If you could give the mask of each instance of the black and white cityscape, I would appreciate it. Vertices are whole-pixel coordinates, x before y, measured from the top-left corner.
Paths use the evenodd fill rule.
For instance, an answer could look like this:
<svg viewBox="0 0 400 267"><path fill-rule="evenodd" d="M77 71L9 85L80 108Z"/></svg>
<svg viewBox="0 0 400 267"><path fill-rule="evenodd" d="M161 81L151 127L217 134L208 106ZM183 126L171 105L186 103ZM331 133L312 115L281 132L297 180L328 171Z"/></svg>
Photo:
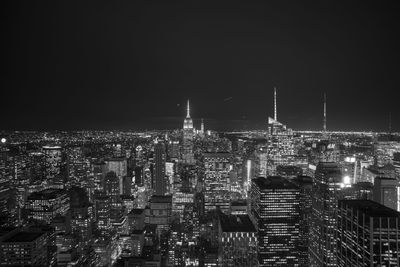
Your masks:
<svg viewBox="0 0 400 267"><path fill-rule="evenodd" d="M400 266L400 115L398 102L400 46L398 16L400 9L394 2L265 2L125 1L111 2L11 1L4 4L4 37L2 88L0 106L0 266L214 267L321 266Z"/></svg>

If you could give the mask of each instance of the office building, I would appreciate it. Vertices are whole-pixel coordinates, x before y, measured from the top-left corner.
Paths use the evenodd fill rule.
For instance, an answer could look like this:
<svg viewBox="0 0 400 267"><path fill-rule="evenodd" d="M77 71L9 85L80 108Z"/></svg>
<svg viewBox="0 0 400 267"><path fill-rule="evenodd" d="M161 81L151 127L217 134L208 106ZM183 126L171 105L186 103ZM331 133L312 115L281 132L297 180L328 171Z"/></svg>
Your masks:
<svg viewBox="0 0 400 267"><path fill-rule="evenodd" d="M17 229L0 238L0 266L48 266L48 248L49 242L47 234L44 232L24 230L22 229Z"/></svg>
<svg viewBox="0 0 400 267"><path fill-rule="evenodd" d="M257 251L258 247L257 236L257 231L253 223L250 219L248 215L226 215L221 213L219 216L218 225L218 255L218 266L234 267L249 266L258 266L258 261Z"/></svg>
<svg viewBox="0 0 400 267"><path fill-rule="evenodd" d="M310 230L310 244L309 248L310 254L310 262L312 266L336 266L336 255L337 245L336 241L337 221L337 209L339 194L342 182L342 176L339 166L333 162L320 162L317 167L315 174L314 186L312 196L312 212Z"/></svg>
<svg viewBox="0 0 400 267"><path fill-rule="evenodd" d="M193 144L194 132L193 121L191 117L190 116L190 108L189 99L187 102L187 112L185 120L184 118L183 129L183 139L182 146L183 144L182 157L182 161L187 164L193 164L195 163L193 151Z"/></svg>
<svg viewBox="0 0 400 267"><path fill-rule="evenodd" d="M300 228L300 190L298 186L283 177L271 176L266 178L262 177L256 178L252 180L252 186L250 195L251 201L251 215L258 232L258 254L259 266L275 266L279 265L286 266L295 266L299 264L299 253L298 249Z"/></svg>
<svg viewBox="0 0 400 267"><path fill-rule="evenodd" d="M361 266L400 266L400 213L376 202L368 200L339 200L338 221L338 237L337 266Z"/></svg>
<svg viewBox="0 0 400 267"><path fill-rule="evenodd" d="M395 210L398 210L398 204L399 200L398 197L398 192L400 185L398 180L393 178L380 177L376 177L375 180L373 190L373 200L385 206Z"/></svg>
<svg viewBox="0 0 400 267"><path fill-rule="evenodd" d="M25 209L27 213L28 219L38 220L49 224L52 220L54 218L58 215L64 216L69 209L70 203L70 199L66 191L61 189L46 189L39 192L35 192L28 196L26 204Z"/></svg>
<svg viewBox="0 0 400 267"><path fill-rule="evenodd" d="M312 211L312 197L313 181L312 177L304 176L299 176L291 180L300 188L300 209L299 242L298 246L299 254L299 266L310 266L309 252L310 240L310 223Z"/></svg>
<svg viewBox="0 0 400 267"><path fill-rule="evenodd" d="M167 194L167 183L165 169L166 160L166 156L165 147L163 143L157 143L155 146L155 156L154 177L154 186L153 184L154 194L157 195L162 196Z"/></svg>
<svg viewBox="0 0 400 267"><path fill-rule="evenodd" d="M105 173L114 172L115 174L118 178L119 190L119 194L123 194L123 177L127 176L127 162L126 158L122 157L117 157L113 158L110 158L105 160Z"/></svg>
<svg viewBox="0 0 400 267"><path fill-rule="evenodd" d="M204 187L205 209L207 211L214 210L218 207L222 211L226 213L230 212L229 211L230 199L230 188L229 173L232 168L231 161L231 153L221 152L219 153L204 153L204 164L205 170Z"/></svg>
<svg viewBox="0 0 400 267"><path fill-rule="evenodd" d="M43 146L42 149L45 159L45 167L46 177L50 179L52 179L59 175L61 172L62 152L62 148L59 146Z"/></svg>

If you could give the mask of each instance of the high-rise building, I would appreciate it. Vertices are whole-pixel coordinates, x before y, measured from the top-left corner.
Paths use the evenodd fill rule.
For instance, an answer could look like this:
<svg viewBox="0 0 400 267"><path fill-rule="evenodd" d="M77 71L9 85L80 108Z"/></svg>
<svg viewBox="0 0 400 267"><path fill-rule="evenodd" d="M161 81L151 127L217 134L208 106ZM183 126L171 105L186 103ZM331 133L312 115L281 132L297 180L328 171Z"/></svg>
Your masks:
<svg viewBox="0 0 400 267"><path fill-rule="evenodd" d="M183 124L183 144L182 159L184 163L190 164L194 164L193 143L194 132L193 121L190 116L190 108L189 99L187 102L187 114Z"/></svg>
<svg viewBox="0 0 400 267"><path fill-rule="evenodd" d="M275 266L279 265L286 266L297 266L299 263L299 253L298 248L300 228L300 190L298 186L283 177L271 176L266 178L262 177L253 179L250 196L251 200L251 215L258 232L258 254L259 266Z"/></svg>
<svg viewBox="0 0 400 267"><path fill-rule="evenodd" d="M166 172L165 174L166 169L165 164L166 166L166 156L165 147L163 143L157 143L155 146L155 156L154 177L154 194L157 195L162 196L167 194L167 189Z"/></svg>
<svg viewBox="0 0 400 267"><path fill-rule="evenodd" d="M282 165L292 165L294 158L294 146L293 139L294 135L292 129L288 128L282 123L278 121L277 108L277 97L276 88L274 88L274 118L268 117L268 130L267 143L261 147L259 153L260 157L260 169L262 170L261 175L264 177L273 175L277 175L276 170L277 166Z"/></svg>
<svg viewBox="0 0 400 267"><path fill-rule="evenodd" d="M338 234L337 239L338 243L337 260L337 266L400 266L400 213L394 210L375 202L368 200L340 200L338 214Z"/></svg>
<svg viewBox="0 0 400 267"><path fill-rule="evenodd" d="M336 254L337 246L336 242L337 214L338 197L342 181L342 176L339 166L333 162L320 162L317 167L315 174L314 187L312 197L312 212L310 230L310 244L309 248L310 254L310 262L312 266L336 266Z"/></svg>
<svg viewBox="0 0 400 267"><path fill-rule="evenodd" d="M393 165L395 169L396 178L399 180L400 180L400 152L397 152L393 154Z"/></svg>
<svg viewBox="0 0 400 267"><path fill-rule="evenodd" d="M395 210L398 210L398 200L399 202L398 195L399 181L396 179L392 178L380 177L376 177L375 179L373 191L373 200L383 205Z"/></svg>
<svg viewBox="0 0 400 267"><path fill-rule="evenodd" d="M114 171L109 171L106 175L104 182L104 191L106 195L110 197L111 203L112 206L115 207L119 205L117 204L121 201L120 200L119 179Z"/></svg>
<svg viewBox="0 0 400 267"><path fill-rule="evenodd" d="M221 152L219 153L204 153L204 164L205 170L204 187L205 209L207 211L213 210L219 207L223 212L227 213L229 212L230 194L230 188L229 173L232 167L231 162L231 153Z"/></svg>
<svg viewBox="0 0 400 267"><path fill-rule="evenodd" d="M310 223L312 211L312 195L313 181L312 177L304 176L299 176L292 180L298 186L300 190L300 217L299 244L298 248L299 252L299 266L305 267L310 266L309 252L310 240Z"/></svg>
<svg viewBox="0 0 400 267"><path fill-rule="evenodd" d="M257 231L253 223L250 219L248 215L231 215L219 214L218 234L219 252L218 262L219 266L233 267L250 266L258 266L257 248L258 246L257 237Z"/></svg>
<svg viewBox="0 0 400 267"><path fill-rule="evenodd" d="M145 210L146 214L145 221L148 224L156 225L158 232L162 232L169 229L169 225L171 221L172 200L172 196L158 196L154 195L150 200L149 207Z"/></svg>
<svg viewBox="0 0 400 267"><path fill-rule="evenodd" d="M97 227L102 234L105 235L111 230L111 204L110 197L105 195L99 195L95 197L95 205L96 217Z"/></svg>
<svg viewBox="0 0 400 267"><path fill-rule="evenodd" d="M106 167L105 165L106 171L105 169L106 173L110 172L114 172L118 178L119 184L119 194L123 194L123 177L127 176L127 162L126 158L122 157L116 157L118 158L114 158L106 159L105 161Z"/></svg>
<svg viewBox="0 0 400 267"><path fill-rule="evenodd" d="M63 149L59 146L43 146L42 149L45 156L46 177L51 179L57 177L61 172L62 150Z"/></svg>
<svg viewBox="0 0 400 267"><path fill-rule="evenodd" d="M69 192L70 198L71 224L72 233L76 239L80 244L87 245L90 243L92 236L92 225L94 216L93 211L93 207L89 200L85 189L77 187L72 187Z"/></svg>
<svg viewBox="0 0 400 267"><path fill-rule="evenodd" d="M33 231L18 229L11 232L0 238L0 265L5 266L48 266L49 263L48 258L48 248L49 244L48 235L44 232Z"/></svg>
<svg viewBox="0 0 400 267"><path fill-rule="evenodd" d="M39 192L35 192L30 195L27 199L26 203L25 208L27 212L28 219L38 220L49 224L52 220L54 218L58 215L64 216L69 209L70 203L70 198L65 190L57 189L46 189Z"/></svg>

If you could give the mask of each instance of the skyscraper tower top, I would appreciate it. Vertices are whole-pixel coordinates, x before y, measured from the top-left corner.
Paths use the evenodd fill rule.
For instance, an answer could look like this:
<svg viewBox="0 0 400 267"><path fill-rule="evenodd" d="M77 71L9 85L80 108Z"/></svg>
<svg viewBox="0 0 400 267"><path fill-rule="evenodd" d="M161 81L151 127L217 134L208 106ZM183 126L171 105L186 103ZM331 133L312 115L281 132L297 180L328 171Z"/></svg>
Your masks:
<svg viewBox="0 0 400 267"><path fill-rule="evenodd" d="M276 87L274 87L274 120L277 121L277 96Z"/></svg>
<svg viewBox="0 0 400 267"><path fill-rule="evenodd" d="M324 110L323 125L323 132L325 133L327 129L326 128L327 119L326 116L326 95L324 92Z"/></svg>
<svg viewBox="0 0 400 267"><path fill-rule="evenodd" d="M189 98L187 101L187 113L186 118L190 118L190 107Z"/></svg>
<svg viewBox="0 0 400 267"><path fill-rule="evenodd" d="M185 117L184 122L183 129L188 129L192 130L193 128L193 121L190 116L190 107L189 98L187 101L187 110L186 119Z"/></svg>

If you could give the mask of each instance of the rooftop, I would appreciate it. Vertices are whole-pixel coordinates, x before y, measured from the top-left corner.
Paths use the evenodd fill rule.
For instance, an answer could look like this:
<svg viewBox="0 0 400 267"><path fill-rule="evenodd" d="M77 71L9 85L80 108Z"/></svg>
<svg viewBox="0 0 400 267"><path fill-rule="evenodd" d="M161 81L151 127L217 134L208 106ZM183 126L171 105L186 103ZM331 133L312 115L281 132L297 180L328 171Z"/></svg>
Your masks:
<svg viewBox="0 0 400 267"><path fill-rule="evenodd" d="M222 157L226 158L230 158L231 154L228 152L208 152L203 154L204 156L204 158L218 158Z"/></svg>
<svg viewBox="0 0 400 267"><path fill-rule="evenodd" d="M134 214L138 215L143 214L145 209L133 209L128 213L130 214Z"/></svg>
<svg viewBox="0 0 400 267"><path fill-rule="evenodd" d="M153 195L151 198L150 202L153 203L172 203L172 196L168 195L170 196L161 196Z"/></svg>
<svg viewBox="0 0 400 267"><path fill-rule="evenodd" d="M20 231L22 232L18 232L11 236L3 240L4 243L19 242L31 242L35 240L45 233L41 232L34 232Z"/></svg>
<svg viewBox="0 0 400 267"><path fill-rule="evenodd" d="M53 199L58 197L64 194L66 195L66 191L62 189L59 189L50 188L37 192L32 193L28 198L31 199Z"/></svg>
<svg viewBox="0 0 400 267"><path fill-rule="evenodd" d="M400 219L400 213L379 203L369 200L343 200L339 201L339 206L346 206L360 211L371 217L399 217Z"/></svg>
<svg viewBox="0 0 400 267"><path fill-rule="evenodd" d="M298 189L298 187L293 183L287 179L283 177L279 176L268 176L267 178L261 177L260 177L253 179L253 183L256 183L261 190L266 189Z"/></svg>
<svg viewBox="0 0 400 267"><path fill-rule="evenodd" d="M256 232L256 230L248 215L226 215L221 213L219 218L220 218L221 227L223 232Z"/></svg>

